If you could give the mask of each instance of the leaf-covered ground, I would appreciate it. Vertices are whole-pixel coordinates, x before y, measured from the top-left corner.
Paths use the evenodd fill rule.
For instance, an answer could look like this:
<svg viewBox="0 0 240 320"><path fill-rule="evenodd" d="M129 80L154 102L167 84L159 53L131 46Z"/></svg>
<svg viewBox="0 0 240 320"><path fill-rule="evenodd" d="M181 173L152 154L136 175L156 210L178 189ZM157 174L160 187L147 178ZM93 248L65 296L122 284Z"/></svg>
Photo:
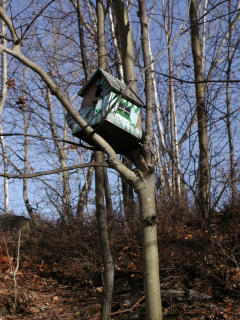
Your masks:
<svg viewBox="0 0 240 320"><path fill-rule="evenodd" d="M0 245L0 319L99 319L101 306L101 296L102 288L101 281L102 267L101 254L97 237L96 227L93 222L86 227L67 230L63 230L51 224L44 225L34 232L24 231L21 239L20 258L20 268L16 275L18 287L18 308L14 314L14 286L13 271L16 265L17 232L2 231ZM229 210L220 214L216 214L208 227L200 220L164 215L160 216L158 234L162 299L164 319L225 319L234 320L240 319L240 261L239 257L240 215L239 210ZM115 282L112 309L112 319L145 319L145 304L143 287L141 253L141 245L137 230L130 233L118 225L118 229L111 232L111 245L115 261Z"/></svg>

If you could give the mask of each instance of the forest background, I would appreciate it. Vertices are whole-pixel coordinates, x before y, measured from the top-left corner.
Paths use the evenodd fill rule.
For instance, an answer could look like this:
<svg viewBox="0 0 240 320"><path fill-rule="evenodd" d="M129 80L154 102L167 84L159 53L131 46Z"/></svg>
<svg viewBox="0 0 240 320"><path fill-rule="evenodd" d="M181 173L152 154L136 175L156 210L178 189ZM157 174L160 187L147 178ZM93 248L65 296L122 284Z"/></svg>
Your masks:
<svg viewBox="0 0 240 320"><path fill-rule="evenodd" d="M239 9L237 1L224 1L216 4L200 1L198 11L199 17L203 16L199 24L203 65L209 149L211 210L217 209L232 201L232 193L238 191L239 138L238 111L238 31ZM185 197L190 208L195 206L199 190L199 167L198 163L199 152L194 69L191 48L190 29L174 41L169 50L165 51L154 63L153 83L154 119L153 153L156 160L156 185L158 201L168 203ZM63 108L37 75L9 56L8 58L7 95L4 109L1 116L2 132L12 136L4 137L8 161L8 170L10 174L27 174L55 169L90 162L92 152L69 143L61 142L61 138L79 144L72 136L65 122ZM79 108L82 99L76 94L85 82L85 77L83 72L81 51L79 47L79 35L76 11L69 1L50 4L27 31L25 41L31 42L31 51L26 45L27 56L36 61L50 74L60 87L70 98L75 107ZM66 203L74 217L90 169L85 168L52 175L48 175L25 179L25 196L22 196L22 181L18 179L9 179L10 200L10 209L18 214L25 212L24 206L26 197L35 213L55 220L62 216L63 204ZM164 3L147 2L147 6L152 57L156 57L180 33L188 8L188 3L183 1ZM116 23L111 7L108 5L106 17L106 54L107 66L106 70L118 78L123 79ZM90 76L97 67L96 30L96 15L93 2L82 2L83 28ZM28 26L32 18L38 15L45 3L40 1L33 5L27 5L9 3L15 27L20 33ZM136 75L140 73L143 68L140 37L140 24L138 16L138 6L134 2L129 4L128 10L134 39ZM122 184L121 177L110 169L110 182L112 199L116 213L121 215L124 211L122 207ZM84 202L86 206L85 216L91 216L94 208L94 185L89 178L90 191ZM137 82L139 96L145 102L144 89L144 76L140 75ZM59 141L26 136L26 134L58 139ZM4 196L2 192L1 208L4 212ZM190 26L188 21L185 30ZM2 156L2 172L4 172Z"/></svg>

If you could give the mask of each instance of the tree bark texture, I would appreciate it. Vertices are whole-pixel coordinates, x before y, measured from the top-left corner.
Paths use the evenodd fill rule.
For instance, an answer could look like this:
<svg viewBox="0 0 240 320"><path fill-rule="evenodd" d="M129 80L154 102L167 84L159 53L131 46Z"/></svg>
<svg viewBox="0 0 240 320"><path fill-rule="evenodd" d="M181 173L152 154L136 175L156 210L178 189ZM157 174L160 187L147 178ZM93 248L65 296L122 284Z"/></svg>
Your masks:
<svg viewBox="0 0 240 320"><path fill-rule="evenodd" d="M169 82L170 80L169 87L169 93L170 101L169 99L170 105L170 117L171 125L170 123L171 131L171 149L172 167L172 193L173 199L175 199L176 193L176 176L175 149L175 143L174 124L174 98L173 81L172 77L173 75L172 68L171 47L168 48L169 66Z"/></svg>
<svg viewBox="0 0 240 320"><path fill-rule="evenodd" d="M103 0L97 0L97 34L98 54L98 67L104 70L106 69L106 65L105 48L105 20L104 5Z"/></svg>
<svg viewBox="0 0 240 320"><path fill-rule="evenodd" d="M114 12L117 22L119 33L121 45L121 50L123 71L124 81L127 85L136 77L135 72L134 58L133 39L127 12L124 5L124 1L118 0L113 2ZM126 179L122 178L122 188L124 208L125 217L128 224L129 229L132 230L132 223L134 219L135 211L135 206L132 187L127 183ZM132 168L132 164L130 160L123 158L122 161L123 164L130 169ZM137 93L136 83L134 83L131 88Z"/></svg>
<svg viewBox="0 0 240 320"><path fill-rule="evenodd" d="M118 39L116 35L115 24L114 26L112 11L110 5L109 8L108 12L111 29L111 30L113 41L115 51L116 61L116 66L118 73L119 79L122 81L124 81L123 71L122 62L120 51L120 45Z"/></svg>
<svg viewBox="0 0 240 320"><path fill-rule="evenodd" d="M170 116L170 120L171 142L171 147L172 169L172 195L173 199L175 199L176 193L176 173L175 152L175 143L174 122L174 114L175 112L174 107L175 109L174 100L174 93L173 80L172 78L173 74L171 48L169 45L170 44L171 22L171 14L170 1L168 0L168 28L167 26L166 17L164 13L165 31L167 42L168 47L169 77L169 96Z"/></svg>
<svg viewBox="0 0 240 320"><path fill-rule="evenodd" d="M98 167L97 170L95 168L96 204L96 208L97 222L99 234L101 248L104 268L103 281L102 307L101 314L101 320L110 320L111 308L114 278L114 263L111 252L110 247L108 236L106 217L105 211L104 198L104 192L103 194L104 186L104 182L103 167ZM104 159L103 158L103 153L99 151L95 151L94 155L94 159L96 163L102 163Z"/></svg>
<svg viewBox="0 0 240 320"><path fill-rule="evenodd" d="M63 189L62 198L62 221L64 224L73 223L73 217L71 207L71 194L69 184L69 180L68 171L65 171L61 174L60 172L60 178L62 182ZM49 112L50 126L51 131L54 138L59 138L56 131L54 122L53 113L53 109L50 91L48 87L47 89L47 95L46 100ZM54 140L54 143L59 161L60 164L62 168L67 167L66 156L66 152L64 148L62 148L60 141Z"/></svg>
<svg viewBox="0 0 240 320"><path fill-rule="evenodd" d="M141 230L142 246L143 269L144 275L144 287L146 306L146 320L162 320L162 310L160 288L159 266L158 255L157 232L157 219L155 203L155 179L154 172L145 172L144 175L142 169L139 173L139 178L138 182L134 184L134 189L137 194L139 203L140 226ZM142 156L136 155L136 159L135 163L139 168L143 167L139 160Z"/></svg>
<svg viewBox="0 0 240 320"><path fill-rule="evenodd" d="M122 190L123 202L125 217L125 219L127 223L127 225L130 231L133 232L135 231L136 213L136 208L135 204L134 199L133 189L123 177L121 177L122 183ZM126 161L128 160L123 159L123 163L129 168L131 169L132 167L132 162Z"/></svg>
<svg viewBox="0 0 240 320"><path fill-rule="evenodd" d="M25 152L24 159L24 165L25 171L24 169L25 174L27 174L29 165L28 159L29 139L27 135L28 133L28 121L26 111L26 106L23 106L22 113L23 113L24 123L25 138L24 145ZM36 216L31 205L29 201L28 194L27 190L28 180L29 179L25 178L23 180L23 196L25 204L28 214L31 219L31 220L33 224L36 220Z"/></svg>
<svg viewBox="0 0 240 320"><path fill-rule="evenodd" d="M1 135L3 133L2 128L2 126L1 117L5 102L6 98L7 90L7 56L6 52L2 51L1 54L2 65L1 76L2 83L1 86L0 107L0 131ZM4 179L4 203L5 213L9 215L9 193L8 180L5 176ZM4 167L4 173L8 175L8 163L6 147L5 143L4 138L2 135L0 138L2 148ZM1 34L5 35L6 33L6 25L3 19L1 19ZM6 41L5 39L1 39L1 41L2 45L6 47ZM1 5L5 10L6 4L3 0Z"/></svg>
<svg viewBox="0 0 240 320"><path fill-rule="evenodd" d="M210 172L209 155L209 151L207 129L207 112L205 104L205 88L204 83L197 83L204 80L203 79L202 58L198 24L197 17L197 7L196 0L191 0L190 11L191 35L192 54L193 54L194 65L196 98L197 108L198 126L199 152L199 199L200 207L203 217L207 220L209 219L210 205L210 195L209 191L210 187Z"/></svg>
<svg viewBox="0 0 240 320"><path fill-rule="evenodd" d="M87 196L89 191L92 179L94 168L95 167L89 167L87 173L87 175L85 179L85 183L82 189L83 190L79 190L79 197L78 201L76 214L76 218L78 222L82 223L84 218L84 208L86 204L87 200ZM92 159L91 160L92 162Z"/></svg>
<svg viewBox="0 0 240 320"><path fill-rule="evenodd" d="M103 281L103 289L101 311L101 320L110 320L111 312L111 307L113 290L114 278L114 263L110 248L109 240L108 235L107 224L104 201L104 167L95 167L95 177L96 199L96 207L97 221L101 246L102 255L104 268ZM106 66L105 55L105 20L104 5L103 0L97 0L97 34L98 56L98 66L104 70L105 70ZM94 159L96 163L104 163L104 156L103 152L99 151L94 151ZM105 175L105 183L107 184L109 179Z"/></svg>
<svg viewBox="0 0 240 320"><path fill-rule="evenodd" d="M107 168L105 167L103 168L104 182L105 198L106 202L107 216L108 223L110 227L111 231L114 227L114 214L112 202L110 187L109 182Z"/></svg>
<svg viewBox="0 0 240 320"><path fill-rule="evenodd" d="M148 21L147 16L146 5L145 0L139 2L139 12L141 27L141 38L143 54L144 62L144 66L146 67L145 74L145 84L146 106L145 131L145 134L143 140L143 147L144 159L150 169L152 166L152 156L151 151L153 135L153 102L152 91L153 87L152 78L151 59L148 32Z"/></svg>
<svg viewBox="0 0 240 320"><path fill-rule="evenodd" d="M135 79L134 53L133 46L133 39L127 12L125 8L124 1L122 0L114 0L112 4L113 4L114 11L116 18L120 37L121 45L121 51L123 68L124 80L126 84L128 84L133 80ZM131 88L136 92L137 92L136 83L134 83Z"/></svg>
<svg viewBox="0 0 240 320"><path fill-rule="evenodd" d="M157 237L157 220L155 202L155 176L154 172L155 162L151 151L153 135L153 108L152 85L152 74L150 48L148 33L148 22L146 4L145 0L139 0L139 12L141 27L141 38L145 70L145 83L146 105L145 135L143 142L143 150L137 150L134 154L134 162L138 170L140 181L134 185L134 189L138 196L139 203L141 231L143 251L144 279L144 285L146 304L146 320L162 320L162 310L160 288L160 286L158 252Z"/></svg>
<svg viewBox="0 0 240 320"><path fill-rule="evenodd" d="M1 117L2 113L4 106L6 97L7 89L7 53L3 51L1 53L2 71L1 78L2 82L1 87L0 106L0 115ZM6 34L6 24L2 18L1 20L1 34L4 35ZM3 37L1 40L1 44L5 47L6 47L6 41ZM5 1L2 1L1 7L2 6L4 10L6 6L6 5Z"/></svg>
<svg viewBox="0 0 240 320"><path fill-rule="evenodd" d="M87 59L86 48L84 38L83 21L81 9L81 0L77 0L77 7L78 23L79 31L80 47L81 51L82 63L84 70L86 82L90 77L90 74L88 66Z"/></svg>
<svg viewBox="0 0 240 320"><path fill-rule="evenodd" d="M9 193L8 182L8 178L6 177L4 177L4 205L5 213L8 214L9 214ZM7 174L8 174L8 161L6 149L5 141L3 136L0 136L0 139L2 148L4 167L4 173ZM0 118L0 134L3 134L2 128L1 117Z"/></svg>

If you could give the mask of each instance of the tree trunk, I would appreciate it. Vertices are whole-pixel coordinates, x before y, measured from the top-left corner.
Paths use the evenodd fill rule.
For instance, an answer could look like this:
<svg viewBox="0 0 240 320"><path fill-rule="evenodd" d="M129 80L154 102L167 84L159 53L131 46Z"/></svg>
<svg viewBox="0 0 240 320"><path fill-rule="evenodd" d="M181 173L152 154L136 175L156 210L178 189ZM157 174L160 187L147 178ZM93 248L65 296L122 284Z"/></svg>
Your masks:
<svg viewBox="0 0 240 320"><path fill-rule="evenodd" d="M155 112L156 110L157 125L159 137L159 144L158 148L161 150L162 150L164 165L164 171L166 172L166 176L167 184L170 190L172 190L172 186L169 173L168 166L168 162L166 154L167 154L167 150L165 144L163 131L161 123L160 108L160 106L158 100L158 95L156 81L154 72L152 76L153 78L153 83L154 97L156 108ZM153 59L151 51L150 50L151 60ZM154 70L154 66L153 64L152 70ZM164 182L164 178L160 179ZM166 194L165 192L165 196L167 196Z"/></svg>
<svg viewBox="0 0 240 320"><path fill-rule="evenodd" d="M171 45L170 47L171 39L171 5L170 0L168 0L168 20L167 22L165 11L164 1L162 0L164 27L166 37L166 41L168 46L169 74L169 94L170 116L170 120L171 142L171 152L170 152L172 163L172 197L175 201L176 195L180 196L181 190L180 177L179 172L180 170L179 151L177 143L177 125L176 114L174 94L173 73L172 58ZM180 200L180 198L177 199Z"/></svg>
<svg viewBox="0 0 240 320"><path fill-rule="evenodd" d="M72 224L73 222L73 217L71 207L71 194L69 184L69 180L68 171L64 171L64 172L59 174L61 179L63 188L62 197L62 220L63 224ZM51 98L51 94L49 88L47 88L47 95L46 100L49 112L50 126L51 131L54 138L59 138L57 132L55 128L53 113L53 108ZM59 161L60 164L62 168L67 167L66 156L66 152L64 148L62 148L60 141L54 140L54 143Z"/></svg>
<svg viewBox="0 0 240 320"><path fill-rule="evenodd" d="M85 178L85 183L82 189L83 190L79 190L79 196L78 201L76 214L76 218L79 223L82 223L84 218L84 208L87 202L87 197L90 187L94 170L94 167L89 167L87 172L87 176ZM92 156L91 161L92 163L93 157L93 156Z"/></svg>
<svg viewBox="0 0 240 320"><path fill-rule="evenodd" d="M172 75L173 76L172 66L172 62L171 47L169 46L170 42L171 24L171 18L170 1L168 1L168 27L167 29L165 16L164 14L165 28L165 32L167 41L168 49L169 69L169 92L170 112L170 120L171 140L171 148L172 168L172 194L173 200L175 200L176 194L176 172L175 151L175 144L174 123L174 116L175 112L174 97L174 91Z"/></svg>
<svg viewBox="0 0 240 320"><path fill-rule="evenodd" d="M175 143L174 124L174 99L173 82L172 75L173 77L172 68L171 51L171 47L168 48L169 64L169 81L170 81L169 85L170 105L170 111L171 125L170 123L171 131L171 148L172 168L172 194L173 200L175 200L176 194L176 172L175 153ZM170 40L171 39L168 39L168 43Z"/></svg>
<svg viewBox="0 0 240 320"><path fill-rule="evenodd" d="M95 177L96 199L96 210L99 235L101 246L104 269L103 282L103 287L101 316L101 320L110 320L113 289L114 279L114 263L111 252L110 247L108 235L104 201L104 172L103 167L95 167ZM105 55L105 20L104 7L103 0L97 0L97 33L98 55L98 66L104 70L106 66ZM96 163L104 163L104 157L103 152L99 151L94 151L94 159Z"/></svg>
<svg viewBox="0 0 240 320"><path fill-rule="evenodd" d="M9 195L8 180L5 176L4 179L4 204L5 214L9 214ZM3 157L4 167L4 173L7 174L8 174L8 161L7 156L6 147L4 139L5 138L1 135L0 137L2 148ZM0 134L2 134L3 134L1 120L1 115L0 117Z"/></svg>
<svg viewBox="0 0 240 320"><path fill-rule="evenodd" d="M147 187L138 190L135 188L136 194L137 192L139 202L140 218L140 223L142 242L143 271L144 273L144 285L146 308L146 319L150 320L158 320L162 319L161 297L160 290L159 266L158 255L157 232L157 221L155 203L155 189L148 187L154 185L154 179L155 181L154 173L150 173L144 180Z"/></svg>
<svg viewBox="0 0 240 320"><path fill-rule="evenodd" d="M133 80L135 79L134 55L133 46L133 42L132 33L130 28L130 24L128 20L128 15L123 0L114 0L112 4L114 9L114 11L116 18L120 37L121 45L121 52L123 67L124 80L126 84L128 84ZM136 83L134 83L130 88L136 92L137 92Z"/></svg>
<svg viewBox="0 0 240 320"><path fill-rule="evenodd" d="M114 214L112 202L111 195L110 187L109 182L107 169L105 166L103 169L104 181L104 185L105 195L106 205L108 221L108 225L109 225L111 230L115 229L114 228Z"/></svg>
<svg viewBox="0 0 240 320"><path fill-rule="evenodd" d="M133 188L128 183L123 177L121 177L122 183L122 190L123 202L125 217L128 227L131 232L134 232L135 228L134 227L134 221L136 217L136 208L134 200ZM131 161L124 158L123 157L122 162L127 168L132 169L132 161Z"/></svg>
<svg viewBox="0 0 240 320"><path fill-rule="evenodd" d="M110 247L108 236L106 217L105 210L103 188L104 190L104 181L103 168L98 166L95 170L95 175L96 197L96 208L97 222L100 242L104 267L103 282L102 306L101 313L101 320L110 320L111 308L114 278L114 263L111 252ZM103 153L99 151L95 151L94 155L94 159L96 163L101 163L104 161L103 157Z"/></svg>
<svg viewBox="0 0 240 320"><path fill-rule="evenodd" d="M115 27L113 20L112 11L110 5L108 11L110 24L114 47L115 48L116 64L117 69L119 78L122 81L124 81L123 71L122 62L121 56L119 48L120 46L118 42L118 40L116 36L116 32Z"/></svg>
<svg viewBox="0 0 240 320"><path fill-rule="evenodd" d="M144 138L144 143L143 148L135 149L132 154L134 163L136 166L136 172L139 177L136 184L133 184L134 189L138 196L139 203L141 232L142 238L143 253L144 273L144 288L145 292L147 320L158 320L162 319L159 272L156 217L155 198L155 190L154 167L153 158L151 151L153 133L152 114L153 116L152 93L152 76L150 63L151 59L149 54L148 25L145 1L139 1L139 13L141 22L142 38L141 36L144 60L144 65L148 67L145 73L146 111L146 132ZM124 74L124 79L127 84L131 82L135 77L134 57L132 35L126 11L122 0L113 1L114 11L116 16L120 34L123 66ZM135 83L132 89L136 91Z"/></svg>
<svg viewBox="0 0 240 320"><path fill-rule="evenodd" d="M84 37L83 22L83 17L82 13L81 0L77 0L77 4L75 1L71 1L73 5L77 12L78 18L79 36L80 44L80 48L82 60L82 63L84 71L85 76L85 80L88 81L90 77L90 75L87 57ZM78 222L82 223L83 222L84 214L84 208L86 204L87 198L87 194L88 194L92 178L94 169L93 167L89 167L88 169L87 176L85 179L85 183L82 189L83 190L79 190L79 197L77 207L76 217ZM93 154L92 157L93 159Z"/></svg>
<svg viewBox="0 0 240 320"><path fill-rule="evenodd" d="M207 220L209 219L210 205L210 195L209 191L210 187L210 175L209 152L208 146L207 123L207 111L205 105L205 90L204 83L198 83L203 80L203 75L202 62L201 49L198 26L197 15L197 9L196 0L191 0L190 11L191 35L192 52L193 56L194 64L195 79L196 99L197 106L198 128L199 150L200 150L199 159L199 199L200 207L203 217Z"/></svg>
<svg viewBox="0 0 240 320"><path fill-rule="evenodd" d="M231 61L232 63L231 54L231 13L230 15L231 7L231 0L229 0L228 5L229 25L229 33L228 54L228 68L226 73L227 77L226 92L227 115L226 117L227 119L227 126L228 136L229 146L230 156L229 154L230 162L231 181L232 199L232 206L236 206L236 196L235 175L234 155L234 151L233 144L230 116L231 112L230 101L230 83L229 83L231 71Z"/></svg>
<svg viewBox="0 0 240 320"><path fill-rule="evenodd" d="M90 77L90 75L87 60L86 48L84 38L83 22L81 10L81 0L77 0L77 9L78 21L79 33L80 45L81 51L82 63L84 70L86 82Z"/></svg>
<svg viewBox="0 0 240 320"><path fill-rule="evenodd" d="M1 135L3 133L2 128L1 117L5 102L7 91L7 56L6 52L2 51L1 53L2 65L2 73L1 77L2 83L1 87L0 106L0 131ZM5 176L4 179L4 201L5 213L9 215L9 195L8 180ZM3 136L0 136L0 140L1 142L3 155L4 169L4 173L8 175L8 164L6 148L5 142ZM4 35L6 34L6 25L2 18L1 20L1 34ZM6 40L2 37L1 42L3 46L6 46ZM2 5L3 9L5 9L6 5L4 0L1 5Z"/></svg>
<svg viewBox="0 0 240 320"><path fill-rule="evenodd" d="M23 106L22 111L23 112L24 126L25 139L24 144L25 153L24 158L24 166L25 170L24 171L25 174L28 174L28 170L29 164L28 159L28 155L29 139L27 135L28 133L28 121L26 113L26 106ZM34 223L36 220L36 216L31 205L29 201L28 194L27 190L28 180L29 179L25 178L23 180L23 196L25 204L28 214L31 219L32 222ZM31 113L30 116L31 118Z"/></svg>
<svg viewBox="0 0 240 320"><path fill-rule="evenodd" d="M134 53L133 46L133 39L127 12L124 5L124 1L120 0L115 0L117 1L113 1L114 12L116 17L120 38L121 44L121 50L123 70L124 82L128 84L135 79ZM122 189L123 199L125 218L127 222L129 229L133 231L132 228L132 224L136 213L132 186L131 187L123 177L122 180ZM132 165L131 161L123 158L122 162L126 166L131 169ZM134 83L131 88L133 90L137 93L136 83Z"/></svg>
<svg viewBox="0 0 240 320"><path fill-rule="evenodd" d="M134 155L134 162L139 172L139 182L134 185L134 189L138 196L140 213L140 219L143 253L144 277L144 285L146 304L146 320L162 320L162 310L160 288L158 253L157 236L157 220L155 202L155 177L154 170L155 164L153 156L151 152L153 132L153 123L152 119L153 113L152 84L152 77L151 62L150 47L148 33L148 20L145 0L139 0L139 12L141 27L141 38L144 62L144 65L146 69L145 74L146 113L145 130L145 134L143 142L143 150L138 149Z"/></svg>
<svg viewBox="0 0 240 320"><path fill-rule="evenodd" d="M144 278L144 287L146 306L146 320L162 320L162 310L160 288L160 286L158 252L157 233L157 219L155 203L155 178L154 171L150 171L146 168L146 164L138 149L134 155L135 164L138 169L139 179L134 185L134 189L138 196L139 206L139 214L142 243L142 254Z"/></svg>

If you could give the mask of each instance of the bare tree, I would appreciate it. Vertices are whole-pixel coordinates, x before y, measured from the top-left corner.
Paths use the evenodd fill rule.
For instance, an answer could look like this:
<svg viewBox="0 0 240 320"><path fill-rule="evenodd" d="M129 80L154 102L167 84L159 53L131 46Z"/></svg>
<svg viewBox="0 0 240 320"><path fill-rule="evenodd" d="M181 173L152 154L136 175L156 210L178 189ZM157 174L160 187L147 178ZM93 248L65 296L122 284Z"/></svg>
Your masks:
<svg viewBox="0 0 240 320"><path fill-rule="evenodd" d="M105 190L108 196L108 181L107 172L104 176L104 168L100 167L96 167L95 170L96 210L97 220L102 253L103 263L104 267L103 284L102 306L101 315L101 320L110 320L111 314L111 306L113 290L114 276L114 263L110 248L108 233L107 228L107 223L105 210L104 197L104 179L105 181ZM103 0L97 0L97 33L98 55L98 66L104 70L106 65L105 50L105 20L104 5ZM104 155L102 151L94 151L94 159L96 163L104 163ZM111 200L108 198L108 205Z"/></svg>
<svg viewBox="0 0 240 320"><path fill-rule="evenodd" d="M2 81L1 87L0 106L0 134L3 134L2 126L2 122L1 118L6 98L7 90L7 56L6 52L2 51L1 55L2 69L1 79ZM5 213L9 215L9 195L8 180L5 176L4 181L4 203ZM4 138L2 135L0 137L2 148L4 167L4 173L8 174L8 170L7 153ZM2 35L6 35L6 25L3 19L1 19L1 31ZM4 9L6 8L6 4L4 0L2 0L2 4L1 5ZM1 40L3 46L6 46L6 41L4 38Z"/></svg>
<svg viewBox="0 0 240 320"><path fill-rule="evenodd" d="M228 19L229 31L228 44L227 65L226 78L227 82L226 85L226 94L227 116L227 127L229 143L229 151L230 165L231 179L232 201L232 205L235 206L236 204L236 189L235 178L236 180L235 174L234 153L232 134L230 115L231 114L230 99L230 81L229 83L231 72L231 66L233 57L233 53L231 56L231 48L232 44L231 39L232 35L231 20L231 0L229 0L228 5Z"/></svg>
<svg viewBox="0 0 240 320"><path fill-rule="evenodd" d="M27 106L26 101L24 98L24 93L23 95L23 102L22 109L24 125L24 130L25 136L24 147L25 151L24 156L24 173L28 175L29 169L29 161L28 163L29 155L29 138L27 134L28 134L29 123L31 118L31 110L29 113L29 120L27 117ZM36 218L32 207L29 200L27 188L28 184L28 179L24 177L23 182L23 197L27 211L33 223L35 222Z"/></svg>
<svg viewBox="0 0 240 320"><path fill-rule="evenodd" d="M196 98L197 107L198 125L199 151L199 195L200 203L202 214L205 219L209 219L210 205L210 173L209 154L208 145L207 122L207 113L205 105L205 88L204 83L200 83L203 81L203 77L202 58L200 41L198 25L197 8L196 0L191 0L190 11L191 33L191 37L192 51L194 63Z"/></svg>

